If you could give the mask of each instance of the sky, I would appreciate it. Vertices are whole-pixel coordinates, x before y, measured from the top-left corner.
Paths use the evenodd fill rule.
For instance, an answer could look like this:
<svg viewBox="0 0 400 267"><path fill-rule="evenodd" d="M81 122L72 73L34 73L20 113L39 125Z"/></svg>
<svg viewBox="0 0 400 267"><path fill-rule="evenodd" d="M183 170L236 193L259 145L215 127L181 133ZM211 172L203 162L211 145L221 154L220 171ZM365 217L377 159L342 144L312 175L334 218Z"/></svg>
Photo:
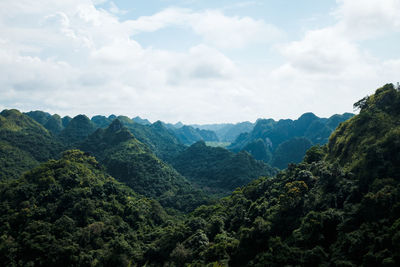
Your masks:
<svg viewBox="0 0 400 267"><path fill-rule="evenodd" d="M131 117L139 116L155 121L194 123L210 123L254 121L258 118L293 119L308 111L322 117L328 117L336 113L353 112L353 103L387 83L400 82L400 0L262 0L140 0L35 0L0 0L0 110L14 108L24 111L41 110L62 115L125 115Z"/></svg>

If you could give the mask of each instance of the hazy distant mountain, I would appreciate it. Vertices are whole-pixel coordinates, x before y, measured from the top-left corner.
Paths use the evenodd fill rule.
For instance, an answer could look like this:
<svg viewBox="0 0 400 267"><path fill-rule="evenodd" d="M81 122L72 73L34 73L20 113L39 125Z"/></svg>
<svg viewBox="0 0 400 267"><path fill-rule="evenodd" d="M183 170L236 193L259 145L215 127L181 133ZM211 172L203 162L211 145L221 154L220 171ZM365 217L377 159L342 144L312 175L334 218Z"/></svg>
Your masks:
<svg viewBox="0 0 400 267"><path fill-rule="evenodd" d="M200 129L214 131L216 134L220 142L227 142L231 143L236 140L236 139L241 133L245 133L249 132L253 129L254 125L253 123L246 121L244 122L240 122L235 124L231 123L211 124L206 124L202 125L196 124L190 126L192 126Z"/></svg>
<svg viewBox="0 0 400 267"><path fill-rule="evenodd" d="M337 127L339 123L351 118L353 114L347 113L340 115L334 115L329 118L320 118L312 113L305 113L296 120L292 120L288 119L276 121L272 119L258 119L252 131L248 133L242 133L237 138L228 148L233 151L239 151L244 150L249 152L257 159L266 161L277 167L283 168L288 165L282 162L295 163L301 161L302 156L292 154L292 157L286 153L284 161L273 158L282 153L274 153L279 145L290 140L293 141L285 145L286 150L288 144L298 144L294 138L299 137L306 138L310 144L323 144L327 143L329 137L333 130ZM303 156L309 145L303 146ZM298 150L298 146L292 148Z"/></svg>
<svg viewBox="0 0 400 267"><path fill-rule="evenodd" d="M145 125L150 125L151 123L150 121L146 119L142 119L141 117L137 116L131 119L133 120L133 121L140 124Z"/></svg>
<svg viewBox="0 0 400 267"><path fill-rule="evenodd" d="M170 131L174 133L181 143L188 145L190 145L198 141L210 141L215 142L219 141L217 136L214 131L198 129L191 126L183 125L185 126L183 126L179 128L170 128Z"/></svg>
<svg viewBox="0 0 400 267"><path fill-rule="evenodd" d="M91 121L95 124L97 128L107 128L112 122L114 120L105 116L100 115L96 115L91 118Z"/></svg>

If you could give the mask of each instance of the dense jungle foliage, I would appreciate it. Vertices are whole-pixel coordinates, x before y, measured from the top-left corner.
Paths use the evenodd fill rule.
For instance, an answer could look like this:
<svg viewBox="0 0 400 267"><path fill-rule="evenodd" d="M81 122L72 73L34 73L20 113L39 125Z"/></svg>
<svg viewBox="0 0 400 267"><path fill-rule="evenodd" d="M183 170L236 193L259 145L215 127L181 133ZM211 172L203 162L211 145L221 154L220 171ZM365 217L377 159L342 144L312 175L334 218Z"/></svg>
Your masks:
<svg viewBox="0 0 400 267"><path fill-rule="evenodd" d="M154 243L154 265L168 263L179 266L190 263L194 266L202 266L208 264L218 264L236 266L399 266L400 260L400 93L390 84L377 90L375 94L364 99L355 105L361 108L360 114L340 125L330 138L328 145L312 147L307 153L303 162L299 164L293 164L273 178L261 178L236 191L230 196L213 205L200 207L188 216L184 224L173 229L172 238L166 241L164 236ZM176 247L164 245L176 241Z"/></svg>
<svg viewBox="0 0 400 267"><path fill-rule="evenodd" d="M180 173L186 177L194 184L210 194L226 195L232 192L236 188L244 185L261 176L272 176L276 174L276 170L265 163L254 159L251 155L246 152L240 152L236 154L224 148L206 146L205 141L199 141L188 148L172 161L173 167Z"/></svg>
<svg viewBox="0 0 400 267"><path fill-rule="evenodd" d="M188 211L202 204L206 203L207 197L199 191L194 189L188 181L171 167L160 160L146 146L136 139L130 131L121 123L119 119L115 119L106 129L99 129L94 133L83 143L79 146L82 150L94 155L106 168L107 172L119 181L124 183L136 192L145 196L157 199L166 207L172 207L179 210Z"/></svg>
<svg viewBox="0 0 400 267"><path fill-rule="evenodd" d="M23 172L27 171L38 164L38 162L42 162L52 158L57 158L59 154L65 147L61 143L54 139L51 133L34 120L16 110L3 110L0 114L0 179L18 178Z"/></svg>
<svg viewBox="0 0 400 267"><path fill-rule="evenodd" d="M151 233L158 226L165 223L167 216L160 205L155 201L140 196L105 173L95 159L77 150L73 150L65 152L60 160L52 160L23 175L20 179L10 179L0 183L0 261L3 266L93 266L99 265L118 266L127 266L145 262L146 244L151 237Z"/></svg>
<svg viewBox="0 0 400 267"><path fill-rule="evenodd" d="M47 116L36 112L35 120L15 110L6 110L0 113L0 233L0 263L6 266L250 266L400 266L400 93L389 83L356 103L359 114L339 125L325 145L316 145L308 149L302 162L293 164L273 177L262 177L236 189L231 195L199 207L187 213L202 202L189 202L197 199L196 194L179 188L182 184L192 186L187 180L158 158L147 144L138 140L121 117L100 128L93 122L82 115L76 121L77 125L63 124L64 119L53 115ZM217 176L210 182L214 188L221 185L233 188L232 183L252 173L244 170L243 175L235 176L242 168L256 170L258 162L244 152L235 155L221 148L211 148L202 143L197 143L182 152L180 160L188 176L203 172L198 186L219 171L229 173L232 178ZM47 129L36 121L40 119L46 124L49 120L62 124L60 133ZM274 121L266 120L257 123L253 131L273 127ZM332 127L343 119L337 116L317 122ZM290 139L278 136L282 141L280 151L300 154L285 147ZM297 129L311 132L309 123L302 123ZM71 150L59 152L76 145L87 152ZM305 147L310 143L299 137L296 142ZM301 121L313 121L314 115L308 114ZM160 122L146 126L165 127ZM82 130L78 123L85 125ZM315 139L306 137L313 143Z"/></svg>

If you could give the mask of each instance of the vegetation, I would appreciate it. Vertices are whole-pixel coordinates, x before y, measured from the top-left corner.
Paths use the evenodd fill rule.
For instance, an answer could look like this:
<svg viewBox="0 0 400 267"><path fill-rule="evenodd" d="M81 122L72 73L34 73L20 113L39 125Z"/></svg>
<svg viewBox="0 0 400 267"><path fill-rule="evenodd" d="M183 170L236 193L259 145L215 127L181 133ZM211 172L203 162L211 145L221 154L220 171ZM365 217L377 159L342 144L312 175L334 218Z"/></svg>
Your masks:
<svg viewBox="0 0 400 267"><path fill-rule="evenodd" d="M50 157L55 157L62 146L49 131L29 117L15 110L6 110L0 113L0 172L2 176L0 182L0 262L6 266L135 266L389 266L400 266L400 93L389 83L355 104L361 113L339 125L325 145L315 145L307 151L301 163L293 164L273 177L262 177L238 188L230 195L212 203L203 205L188 213L199 199L188 182L171 167L158 159L145 144L136 139L120 120L115 120L105 129L98 129L81 143L81 148L87 151L71 150L64 152L61 159L48 161L21 175L27 169ZM253 171L261 170L267 165L256 161L246 152L235 154L222 148L207 147L202 141L186 149L181 155L174 157L176 166L199 186L225 189L246 183ZM284 154L288 147L298 147L300 151L319 138L313 129L322 123L328 127L337 124L341 117L319 120L309 114L295 122L264 120L258 122L251 133L239 136L236 143L245 144L252 135L260 137L267 147L279 145L274 151ZM297 139L288 131L282 136L278 136L278 128L284 132L294 128L307 135ZM162 206L180 209L184 214L169 208L165 210ZM161 122L150 127L164 127ZM113 173L120 182L111 177L108 173ZM285 141L295 143L286 147Z"/></svg>
<svg viewBox="0 0 400 267"><path fill-rule="evenodd" d="M55 140L51 133L38 123L29 117L23 114L17 110L13 109L14 110L3 110L0 114L0 141L4 144L8 144L8 146L4 146L5 149L10 149L10 146L15 148L20 151L24 151L23 156L21 153L21 159L29 157L34 160L42 162L52 158L57 158L59 154L64 148L62 144ZM18 152L7 153L9 152L1 152L10 155L14 154L18 156ZM20 161L16 161L16 163L24 165L24 160Z"/></svg>
<svg viewBox="0 0 400 267"><path fill-rule="evenodd" d="M230 196L213 205L200 207L190 214L180 232L181 239L175 241L176 246L159 258L157 263L204 265L209 264L239 266L398 266L400 262L400 173L399 169L400 119L400 92L394 90L393 85L387 85L376 91L375 95L368 97L359 114L340 126L331 137L328 146L315 146L306 152L305 161L299 164L290 164L287 170L280 172L275 178L261 178L236 191Z"/></svg>
<svg viewBox="0 0 400 267"><path fill-rule="evenodd" d="M153 153L158 157L164 161L168 162L177 155L185 149L185 146L179 142L179 140L159 121L156 122L150 125L144 125L134 122L127 117L119 116L118 118L129 130L139 141L148 146Z"/></svg>
<svg viewBox="0 0 400 267"><path fill-rule="evenodd" d="M75 117L68 123L68 124L60 133L58 137L64 143L71 147L75 147L79 145L79 143L83 142L86 138L96 130L96 126L90 120L87 116L83 115L79 115Z"/></svg>
<svg viewBox="0 0 400 267"><path fill-rule="evenodd" d="M246 152L240 152L236 154L226 149L218 147L208 147L203 140L194 144L188 148L173 160L172 164L175 169L190 180L193 184L209 193L214 194L226 195L230 193L236 188L244 185L261 176L272 176L276 174L275 169L260 161L256 161L251 155Z"/></svg>
<svg viewBox="0 0 400 267"><path fill-rule="evenodd" d="M103 172L95 159L77 150L66 151L60 160L52 160L32 170L19 179L0 182L0 262L5 266L91 266L95 265L124 266L138 264L142 265L145 261L144 252L151 232L166 221L167 215L156 201L141 197Z"/></svg>
<svg viewBox="0 0 400 267"><path fill-rule="evenodd" d="M296 137L284 142L280 144L274 152L271 164L276 167L282 169L286 168L289 163L297 162L301 162L308 149L312 146L312 142L308 138L302 137Z"/></svg>
<svg viewBox="0 0 400 267"><path fill-rule="evenodd" d="M242 122L234 124L229 123L217 124L195 125L191 125L195 128L197 128L212 131L216 134L219 141L221 142L225 142L230 143L234 142L239 135L243 133L247 133L251 131L253 129L254 125L253 123L246 121L247 122Z"/></svg>
<svg viewBox="0 0 400 267"><path fill-rule="evenodd" d="M218 142L219 140L215 132L208 130L196 128L194 128L190 126L185 125L179 128L171 127L169 128L172 133L177 137L180 142L186 145L190 145L194 143L199 141L203 141Z"/></svg>
<svg viewBox="0 0 400 267"><path fill-rule="evenodd" d="M92 154L105 166L108 173L115 177L119 181L124 183L138 193L159 200L163 206L173 208L184 211L189 211L200 205L205 203L206 199L199 191L193 189L189 182L172 168L157 158L146 146L136 139L128 129L121 123L119 119L115 119L107 129L99 129L88 138L80 147L83 150Z"/></svg>
<svg viewBox="0 0 400 267"><path fill-rule="evenodd" d="M243 150L247 151L253 155L256 159L265 161L273 166L281 169L286 168L288 163L297 163L301 162L307 150L310 146L309 142L304 139L310 140L312 145L327 143L330 135L340 123L347 120L353 116L353 114L347 113L340 115L334 115L327 119L318 117L311 113L306 113L296 120L283 120L275 121L271 119L261 119L257 121L252 131L248 133L242 133L236 139L228 148L235 152ZM297 152L286 153L292 150Z"/></svg>

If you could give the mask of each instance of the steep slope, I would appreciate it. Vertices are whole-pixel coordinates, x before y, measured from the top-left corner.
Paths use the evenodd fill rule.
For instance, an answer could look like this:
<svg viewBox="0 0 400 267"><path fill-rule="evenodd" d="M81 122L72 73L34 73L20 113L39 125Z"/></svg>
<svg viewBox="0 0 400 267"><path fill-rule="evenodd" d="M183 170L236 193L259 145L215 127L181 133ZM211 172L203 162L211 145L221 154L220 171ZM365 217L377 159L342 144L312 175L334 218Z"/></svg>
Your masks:
<svg viewBox="0 0 400 267"><path fill-rule="evenodd" d="M137 116L131 119L133 120L133 121L140 124L145 125L151 125L151 122L150 121L146 119L142 119L141 117Z"/></svg>
<svg viewBox="0 0 400 267"><path fill-rule="evenodd" d="M215 205L203 206L194 211L183 227L174 230L178 239L163 240L163 243L174 242L176 246L154 258L158 264L180 264L189 263L200 265L213 264L217 265L224 264L231 266L400 266L400 260L400 119L400 94L391 84L378 89L375 94L356 103L361 109L360 114L341 125L332 135L327 146L315 146L308 151L302 164L293 164L273 178L261 178L238 190Z"/></svg>
<svg viewBox="0 0 400 267"><path fill-rule="evenodd" d="M160 121L158 121L150 125L144 125L136 123L129 119L130 118L120 116L119 118L122 122L131 132L139 141L147 145L155 155L164 161L168 162L177 155L185 149L185 146L179 142L179 141L168 129L164 127Z"/></svg>
<svg viewBox="0 0 400 267"><path fill-rule="evenodd" d="M109 126L112 123L113 119L111 119L105 116L100 115L96 115L91 118L91 121L95 124L96 128L105 128Z"/></svg>
<svg viewBox="0 0 400 267"><path fill-rule="evenodd" d="M196 128L197 128L205 130L209 130L215 132L220 142L227 142L231 143L235 141L238 136L243 133L247 133L251 131L253 129L254 125L253 123L246 121L247 122L242 122L234 124L230 123L215 124L195 125L190 125Z"/></svg>
<svg viewBox="0 0 400 267"><path fill-rule="evenodd" d="M286 168L288 163L296 163L300 162L306 150L304 148L302 155L293 154L292 158L288 154L283 162L281 158L275 159L275 156L281 157L281 153L275 153L275 151L282 143L289 142L284 145L286 147L291 144L296 145L292 150L298 149L297 138L305 138L309 140L314 144L324 144L328 142L329 136L340 123L352 117L354 115L346 112L342 115L334 115L327 119L318 117L312 113L305 113L296 120L283 120L275 121L271 119L261 119L257 121L252 131L248 133L244 133L238 136L236 140L227 148L233 151L238 151L245 150L252 154L256 159L265 161L278 168Z"/></svg>
<svg viewBox="0 0 400 267"><path fill-rule="evenodd" d="M52 115L46 112L40 111L31 111L29 112L23 113L36 121L52 133L56 135L60 133L62 129L66 127L66 126L69 122L67 117L62 118L58 115L56 114Z"/></svg>
<svg viewBox="0 0 400 267"><path fill-rule="evenodd" d="M146 196L158 199L163 206L170 207L185 211L190 210L199 205L204 203L205 198L198 191L193 189L188 181L174 170L156 157L144 144L137 140L127 128L123 126L119 119L115 119L111 125L105 129L99 129L88 138L81 146L82 150L92 153L105 166L108 173L131 188L136 192Z"/></svg>
<svg viewBox="0 0 400 267"><path fill-rule="evenodd" d="M55 114L51 116L44 125L45 128L55 135L59 134L64 128L63 124L62 123L62 119L59 115Z"/></svg>
<svg viewBox="0 0 400 267"><path fill-rule="evenodd" d="M0 180L10 179L14 179L18 178L22 173L31 169L39 164L37 160L35 160L33 156L29 153L16 147L11 145L7 142L0 141Z"/></svg>
<svg viewBox="0 0 400 267"><path fill-rule="evenodd" d="M388 177L400 179L400 95L399 91L395 90L392 84L388 84L377 90L375 94L361 100L354 106L360 108L360 114L354 118L340 125L330 138L328 145L328 160L332 162L338 162L349 170L357 174L358 177L365 177L360 182L368 184L374 179L378 177Z"/></svg>
<svg viewBox="0 0 400 267"><path fill-rule="evenodd" d="M209 141L214 142L219 141L217 135L213 131L195 128L190 126L185 125L179 128L177 128L171 127L170 129L182 144L190 145L196 142L201 141Z"/></svg>
<svg viewBox="0 0 400 267"><path fill-rule="evenodd" d="M2 159L0 171L1 174L0 179L13 178L19 177L23 172L28 170L39 162L45 161L51 158L56 158L63 149L63 146L55 140L53 136L43 127L38 123L29 117L21 113L17 110L3 110L0 114L0 154Z"/></svg>
<svg viewBox="0 0 400 267"><path fill-rule="evenodd" d="M98 115L93 117L92 117L91 121L95 124L97 128L107 128L112 122L117 117L130 131L139 141L147 145L151 150L154 153L163 160L168 162L172 158L184 150L185 146L181 144L179 140L166 128L162 124L161 122L157 122L153 124L147 123L147 120L138 120L139 117L131 119L125 116L118 116L112 115L108 117ZM134 121L137 120L139 121L137 122Z"/></svg>
<svg viewBox="0 0 400 267"><path fill-rule="evenodd" d="M60 132L59 136L60 140L66 144L72 147L77 145L83 141L91 134L96 130L96 127L94 123L92 123L88 117L84 115L78 115L72 119L64 129Z"/></svg>
<svg viewBox="0 0 400 267"><path fill-rule="evenodd" d="M102 171L99 165L94 159L77 150L73 150L64 153L63 157L56 161L52 160L29 172L19 179L0 183L0 262L5 266L89 266L93 265L106 266L128 266L137 264L144 265L144 252L151 232L166 219L166 214L158 203L139 196Z"/></svg>
<svg viewBox="0 0 400 267"><path fill-rule="evenodd" d="M24 113L26 115L33 119L40 124L43 125L50 119L51 115L51 114L42 111L36 110L37 111L32 111Z"/></svg>
<svg viewBox="0 0 400 267"><path fill-rule="evenodd" d="M289 163L297 163L302 161L304 156L309 148L312 147L312 142L308 139L304 137L296 137L284 142L280 144L274 152L272 161L270 163L278 168L283 169L287 167Z"/></svg>
<svg viewBox="0 0 400 267"><path fill-rule="evenodd" d="M226 195L230 193L236 188L244 185L261 176L271 176L276 173L274 169L261 161L257 161L246 152L241 152L237 154L223 148L206 146L205 142L201 141L194 144L188 148L172 161L173 167L197 186L210 193Z"/></svg>

